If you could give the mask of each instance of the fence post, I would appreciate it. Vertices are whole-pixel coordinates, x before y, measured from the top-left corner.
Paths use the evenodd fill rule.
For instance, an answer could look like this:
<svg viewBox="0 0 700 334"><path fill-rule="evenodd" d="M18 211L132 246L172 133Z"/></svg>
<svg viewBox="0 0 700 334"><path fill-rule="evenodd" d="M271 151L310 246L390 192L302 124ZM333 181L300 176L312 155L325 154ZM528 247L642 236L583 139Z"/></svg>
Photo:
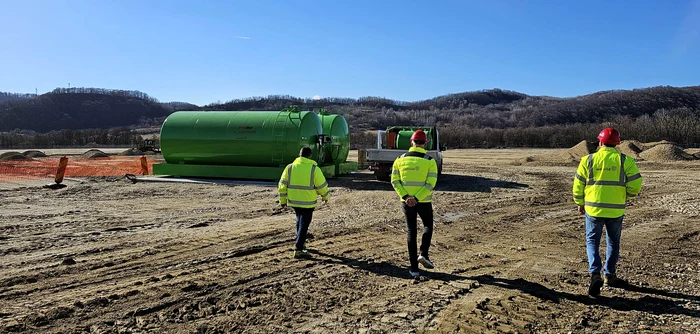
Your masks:
<svg viewBox="0 0 700 334"><path fill-rule="evenodd" d="M55 183L58 184L62 183L63 179L64 179L65 171L67 166L68 158L64 156L60 158L58 169L55 178Z"/></svg>
<svg viewBox="0 0 700 334"><path fill-rule="evenodd" d="M140 159L141 165L141 169L142 175L149 175L148 165L147 158L144 156L143 155Z"/></svg>

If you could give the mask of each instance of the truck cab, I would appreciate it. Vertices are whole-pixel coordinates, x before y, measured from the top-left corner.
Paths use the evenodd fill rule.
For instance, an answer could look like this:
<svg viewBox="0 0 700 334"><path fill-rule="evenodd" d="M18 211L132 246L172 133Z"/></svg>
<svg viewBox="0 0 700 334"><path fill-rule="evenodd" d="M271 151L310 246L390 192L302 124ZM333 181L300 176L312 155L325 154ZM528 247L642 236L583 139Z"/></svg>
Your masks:
<svg viewBox="0 0 700 334"><path fill-rule="evenodd" d="M426 126L413 127L399 126L391 126L384 130L379 130L377 136L377 147L373 149L366 149L366 162L369 166L369 170L373 171L377 180L381 181L390 182L392 165L395 160L403 154L408 152L411 145L410 137L416 130L421 129L427 134L428 138L426 145L427 154L432 157L436 161L438 168L438 174L441 175L443 164L443 156L441 152L445 150L445 146L440 143L439 133L436 127Z"/></svg>

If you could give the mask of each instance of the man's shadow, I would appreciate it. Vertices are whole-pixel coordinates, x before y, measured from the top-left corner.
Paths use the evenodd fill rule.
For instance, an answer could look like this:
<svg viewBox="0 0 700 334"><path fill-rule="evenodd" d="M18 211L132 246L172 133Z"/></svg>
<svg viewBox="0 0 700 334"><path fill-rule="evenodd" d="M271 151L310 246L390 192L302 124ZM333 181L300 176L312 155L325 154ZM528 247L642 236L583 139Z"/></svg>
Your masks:
<svg viewBox="0 0 700 334"><path fill-rule="evenodd" d="M529 185L521 183L494 179L476 176L449 174L442 174L436 186L436 190L442 191L465 192L477 192L490 193L493 188L499 188L516 189L529 188Z"/></svg>
<svg viewBox="0 0 700 334"><path fill-rule="evenodd" d="M603 296L593 297L552 290L538 283L531 282L521 278L515 279L497 278L490 275L481 275L470 278L476 280L485 285L490 285L508 289L519 290L524 293L531 295L540 299L558 303L563 300L568 300L587 305L595 305L604 306L621 311L638 311L658 315L667 314L685 315L700 319L700 311L683 307L688 301L700 303L700 296L695 296L669 292L658 289L639 287L628 283L620 288L641 293L675 298L681 300L672 300L646 295L638 299L633 299L615 296L611 297Z"/></svg>
<svg viewBox="0 0 700 334"><path fill-rule="evenodd" d="M670 292L658 289L636 286L628 283L621 288L647 295L637 299L632 299L618 296L610 297L603 296L593 297L554 290L538 283L531 282L521 278L516 279L498 278L490 275L468 276L437 272L424 272L422 273L430 280L436 280L445 282L456 281L474 280L483 285L489 285L506 289L517 290L542 300L559 303L563 300L568 300L586 305L595 305L604 306L621 311L637 311L659 315L666 314L685 315L700 319L700 311L686 308L684 304L688 302L700 303L700 296L696 296ZM315 257L313 260L346 265L353 268L367 271L379 275L404 279L408 279L408 268L399 266L385 261L375 262L328 254L315 250L308 250L313 254L327 259ZM663 296L681 300L672 300L655 297L650 295Z"/></svg>
<svg viewBox="0 0 700 334"><path fill-rule="evenodd" d="M468 192L477 192L490 193L493 188L509 188L514 189L529 188L529 185L521 183L515 182L492 179L483 177L452 174L442 174L438 179L435 189L437 191ZM342 187L357 190L379 190L394 191L391 183L387 182L377 181L372 174L358 173L350 176L346 176L328 180L330 186L335 187Z"/></svg>

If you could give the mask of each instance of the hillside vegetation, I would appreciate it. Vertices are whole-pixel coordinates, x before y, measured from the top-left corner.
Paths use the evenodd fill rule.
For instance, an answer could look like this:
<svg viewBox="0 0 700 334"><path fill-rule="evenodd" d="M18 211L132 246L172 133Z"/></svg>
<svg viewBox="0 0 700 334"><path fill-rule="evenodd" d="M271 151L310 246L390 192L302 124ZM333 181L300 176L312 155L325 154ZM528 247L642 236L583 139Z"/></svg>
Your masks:
<svg viewBox="0 0 700 334"><path fill-rule="evenodd" d="M142 92L87 88L57 89L52 92L38 96L31 94L0 94L0 131L30 130L44 133L66 129L85 129L145 126L158 126L169 113L178 110L280 110L291 105L304 107L321 106L332 112L342 114L348 119L353 135L353 147L363 147L374 141L373 135L365 131L381 129L391 125L436 125L443 129L443 140L453 147L529 146L534 147L566 147L577 143L584 139L594 139L601 126L613 125L621 129L623 136L646 141L667 139L688 146L700 144L700 86L684 87L670 87L666 86L640 89L607 91L569 98L533 96L511 91L496 89L445 95L426 100L411 102L397 101L380 97L304 99L285 95L274 95L231 100L227 102L198 106L184 102L161 103Z"/></svg>
<svg viewBox="0 0 700 334"><path fill-rule="evenodd" d="M12 98L0 103L0 131L10 131L16 129L43 132L65 129L84 129L120 127L138 124L149 119L167 116L173 109L161 104L155 99L143 93L134 91L111 90L92 88L60 88L46 94L22 98Z"/></svg>

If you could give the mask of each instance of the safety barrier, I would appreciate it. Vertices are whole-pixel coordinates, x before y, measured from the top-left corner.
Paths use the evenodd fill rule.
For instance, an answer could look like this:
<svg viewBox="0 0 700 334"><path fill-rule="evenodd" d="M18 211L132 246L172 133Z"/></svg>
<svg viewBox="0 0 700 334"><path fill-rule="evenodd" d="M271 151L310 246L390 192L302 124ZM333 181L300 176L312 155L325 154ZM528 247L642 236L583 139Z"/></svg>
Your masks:
<svg viewBox="0 0 700 334"><path fill-rule="evenodd" d="M153 164L163 162L163 160L144 156L115 156L95 158L65 156L63 157L54 157L34 158L23 160L10 160L0 161L0 182L14 182L45 179L55 179L58 184L66 177L113 176L123 176L127 174L142 175L150 174Z"/></svg>

